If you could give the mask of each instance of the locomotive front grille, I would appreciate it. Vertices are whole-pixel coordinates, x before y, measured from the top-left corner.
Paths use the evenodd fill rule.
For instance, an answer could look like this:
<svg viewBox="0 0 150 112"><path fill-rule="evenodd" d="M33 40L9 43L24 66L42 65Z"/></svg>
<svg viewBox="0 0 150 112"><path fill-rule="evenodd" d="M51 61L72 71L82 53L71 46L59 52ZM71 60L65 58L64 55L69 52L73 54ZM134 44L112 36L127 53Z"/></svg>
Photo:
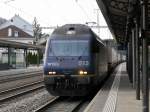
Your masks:
<svg viewBox="0 0 150 112"><path fill-rule="evenodd" d="M62 73L64 75L71 75L75 74L75 72L70 70L63 70Z"/></svg>

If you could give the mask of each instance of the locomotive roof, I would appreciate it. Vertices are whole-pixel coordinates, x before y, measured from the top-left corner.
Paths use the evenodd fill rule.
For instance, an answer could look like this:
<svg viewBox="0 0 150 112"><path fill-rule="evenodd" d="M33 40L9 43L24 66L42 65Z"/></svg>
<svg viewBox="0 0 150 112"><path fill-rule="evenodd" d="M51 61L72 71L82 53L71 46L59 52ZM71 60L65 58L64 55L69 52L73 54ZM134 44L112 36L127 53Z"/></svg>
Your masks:
<svg viewBox="0 0 150 112"><path fill-rule="evenodd" d="M59 27L52 33L55 34L60 35L58 34L63 35L67 35L65 34L69 33L69 31L78 35L85 34L91 34L91 30L90 32L91 29L87 26L82 24L66 24L66 25Z"/></svg>
<svg viewBox="0 0 150 112"><path fill-rule="evenodd" d="M82 38L86 39L91 39L89 38L94 39L95 39L101 43L103 43L102 39L99 38L91 29L91 28L86 25L80 24L67 24L65 25L64 25L60 27L57 28L57 30L56 28L52 34L51 38L56 38L54 39L59 38L71 37L74 38L74 36L77 36L77 38L81 38L84 39ZM85 35L87 36L83 36L81 37L81 35ZM91 38L92 37L93 37L95 38Z"/></svg>

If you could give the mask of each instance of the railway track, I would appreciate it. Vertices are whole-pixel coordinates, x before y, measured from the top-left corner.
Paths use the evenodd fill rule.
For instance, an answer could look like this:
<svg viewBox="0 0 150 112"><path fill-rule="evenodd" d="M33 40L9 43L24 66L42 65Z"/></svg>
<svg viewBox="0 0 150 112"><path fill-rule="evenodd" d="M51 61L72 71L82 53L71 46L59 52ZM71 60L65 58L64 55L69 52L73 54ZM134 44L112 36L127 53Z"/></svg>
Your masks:
<svg viewBox="0 0 150 112"><path fill-rule="evenodd" d="M23 74L27 74L35 72L41 72L42 70L41 68L40 70L36 70L28 71L10 71L12 70L8 71L10 70L6 71L1 71L0 73L0 77L11 76Z"/></svg>
<svg viewBox="0 0 150 112"><path fill-rule="evenodd" d="M51 100L40 107L36 110L33 112L54 112L52 111L57 112L77 112L84 102L86 102L85 99L79 99L79 96L77 100L75 97L62 97L56 96L58 97L55 97Z"/></svg>
<svg viewBox="0 0 150 112"><path fill-rule="evenodd" d="M33 112L83 112L88 105L95 96L98 93L96 92L101 90L102 92L104 88L110 89L106 86L112 85L113 79L114 81L114 76L112 75L111 77L107 77L104 82L103 81L99 89L97 89L94 91L93 92L91 95L84 97L78 97L77 96L78 100L75 99L75 100L71 97L56 97L51 100L45 104L40 107L36 110ZM108 80L108 84L106 85L105 85L107 80ZM114 72L115 74L115 71Z"/></svg>
<svg viewBox="0 0 150 112"><path fill-rule="evenodd" d="M18 80L28 78L40 76L43 76L40 74L44 73L41 71L36 72L25 73L19 74L14 74L11 76L12 75L0 76L0 83L5 83L6 82Z"/></svg>
<svg viewBox="0 0 150 112"><path fill-rule="evenodd" d="M54 103L57 102L58 99L59 101L60 97L58 96L55 97L50 100L50 101L44 104L33 112L41 112L46 111L47 108Z"/></svg>
<svg viewBox="0 0 150 112"><path fill-rule="evenodd" d="M43 81L39 81L37 82L36 82L28 84L14 88L3 91L0 92L0 103L5 102L20 96L22 95L26 95L25 94L33 92L40 89L44 88L44 86Z"/></svg>

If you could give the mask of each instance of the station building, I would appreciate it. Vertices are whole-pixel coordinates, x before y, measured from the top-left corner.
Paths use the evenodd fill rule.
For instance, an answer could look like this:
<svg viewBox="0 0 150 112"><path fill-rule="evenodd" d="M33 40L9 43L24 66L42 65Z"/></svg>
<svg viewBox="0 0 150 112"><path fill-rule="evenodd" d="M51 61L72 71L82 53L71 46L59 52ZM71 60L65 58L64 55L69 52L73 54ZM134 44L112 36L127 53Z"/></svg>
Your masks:
<svg viewBox="0 0 150 112"><path fill-rule="evenodd" d="M0 39L3 40L13 41L18 42L30 44L33 44L34 38L33 33L33 29L32 24L31 24L22 18L18 15L14 15L14 17L13 17L9 20L4 21L1 25L0 23ZM10 63L12 68L18 68L23 67L25 66L25 62L24 51L25 50L21 49L10 48ZM8 62L8 48L2 47L0 49L0 64L7 64ZM32 52L34 52L33 50Z"/></svg>

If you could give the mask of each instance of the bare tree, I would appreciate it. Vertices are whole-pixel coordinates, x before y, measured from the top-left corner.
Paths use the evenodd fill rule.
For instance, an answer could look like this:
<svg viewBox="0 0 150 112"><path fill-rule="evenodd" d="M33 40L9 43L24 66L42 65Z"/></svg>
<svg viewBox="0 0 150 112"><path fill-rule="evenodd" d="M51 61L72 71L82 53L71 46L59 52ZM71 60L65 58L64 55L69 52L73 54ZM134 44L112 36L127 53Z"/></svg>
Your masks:
<svg viewBox="0 0 150 112"><path fill-rule="evenodd" d="M42 33L42 29L40 27L40 23L39 25L35 16L33 23L33 27L34 39L34 44L38 43L37 42L41 37Z"/></svg>

